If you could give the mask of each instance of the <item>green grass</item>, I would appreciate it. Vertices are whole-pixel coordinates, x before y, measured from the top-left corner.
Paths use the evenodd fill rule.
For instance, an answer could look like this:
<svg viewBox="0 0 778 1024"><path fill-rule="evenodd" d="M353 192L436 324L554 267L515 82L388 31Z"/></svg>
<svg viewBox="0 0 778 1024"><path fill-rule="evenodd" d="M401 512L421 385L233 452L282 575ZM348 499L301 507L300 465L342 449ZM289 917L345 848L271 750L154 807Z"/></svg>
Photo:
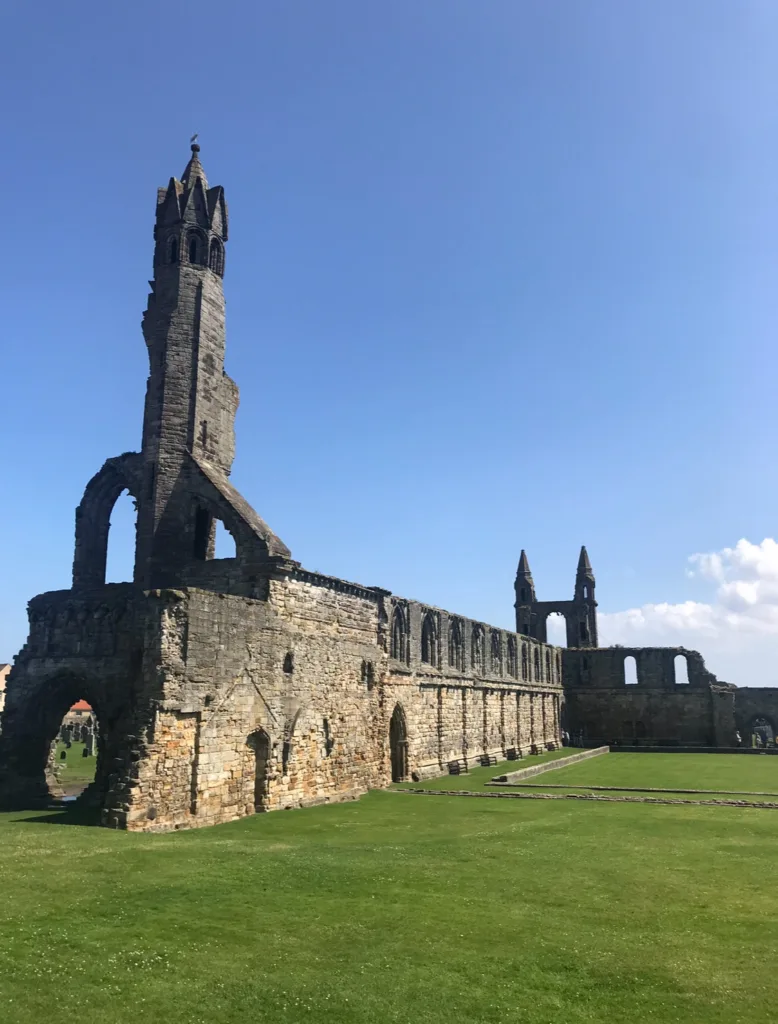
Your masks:
<svg viewBox="0 0 778 1024"><path fill-rule="evenodd" d="M670 788L704 788L721 792L735 790L752 790L778 792L778 756L725 754L663 754L611 753L547 773L535 781L580 786L595 785Z"/></svg>
<svg viewBox="0 0 778 1024"><path fill-rule="evenodd" d="M57 743L56 758L57 764L61 766L59 777L61 782L66 789L77 789L78 785L85 786L95 778L96 756L83 757L84 744L80 742L73 742L70 748L66 748L65 743ZM59 757L62 751L66 752L66 759L63 763Z"/></svg>
<svg viewBox="0 0 778 1024"><path fill-rule="evenodd" d="M106 1024L292 1022L422 1024L578 1024L613 1020L718 1024L770 1019L778 998L774 951L778 946L778 888L772 884L778 839L778 812L717 808L449 798L374 792L360 802L259 816L216 828L163 835L138 835L79 826L63 812L0 814L0 1018L6 1024L26 1024L77 1015ZM763 758L740 757L738 788L764 789ZM699 785L714 789L718 756L706 755L693 770ZM662 775L661 755L645 755ZM624 753L599 760L643 757Z"/></svg>
<svg viewBox="0 0 778 1024"><path fill-rule="evenodd" d="M543 762L555 760L580 752L577 748L561 748L561 749L536 755L529 755L518 761L503 761L491 767L471 767L467 775L456 776L446 775L415 782L400 783L392 788L411 789L461 790L468 791L484 790L489 782L497 776L529 767Z"/></svg>

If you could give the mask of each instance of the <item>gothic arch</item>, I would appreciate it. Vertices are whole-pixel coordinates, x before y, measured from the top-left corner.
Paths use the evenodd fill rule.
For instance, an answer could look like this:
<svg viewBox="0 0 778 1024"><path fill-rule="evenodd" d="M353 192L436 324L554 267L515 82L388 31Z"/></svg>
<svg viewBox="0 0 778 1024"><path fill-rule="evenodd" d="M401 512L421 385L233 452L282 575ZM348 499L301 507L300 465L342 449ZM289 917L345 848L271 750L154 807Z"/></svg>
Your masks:
<svg viewBox="0 0 778 1024"><path fill-rule="evenodd" d="M448 638L449 656L449 666L459 671L464 671L464 643L462 625L460 620L456 618L452 618L449 622L449 634Z"/></svg>
<svg viewBox="0 0 778 1024"><path fill-rule="evenodd" d="M393 610L390 635L390 657L407 664L408 646L408 640L407 621L404 610L401 605L396 605Z"/></svg>
<svg viewBox="0 0 778 1024"><path fill-rule="evenodd" d="M481 675L485 675L485 642L484 631L480 624L474 624L471 637L471 664L473 674Z"/></svg>
<svg viewBox="0 0 778 1024"><path fill-rule="evenodd" d="M116 458L107 460L101 469L89 482L76 512L76 538L73 568L73 588L103 587L105 579L108 539L111 513L120 494L126 489L137 503L141 489L141 455L134 453L128 453Z"/></svg>
<svg viewBox="0 0 778 1024"><path fill-rule="evenodd" d="M391 770L392 782L403 782L408 776L408 744L406 716L401 704L397 703L394 708L390 722L389 735Z"/></svg>
<svg viewBox="0 0 778 1024"><path fill-rule="evenodd" d="M422 663L427 664L433 667L438 667L438 633L435 615L429 611L424 614L422 623L421 640L421 659Z"/></svg>
<svg viewBox="0 0 778 1024"><path fill-rule="evenodd" d="M224 273L224 250L220 241L216 238L212 238L209 251L209 269L222 277Z"/></svg>
<svg viewBox="0 0 778 1024"><path fill-rule="evenodd" d="M251 753L250 763L253 788L253 797L254 811L259 812L266 811L268 807L268 794L269 784L268 773L270 759L271 745L270 736L263 728L256 730L248 736L246 744Z"/></svg>

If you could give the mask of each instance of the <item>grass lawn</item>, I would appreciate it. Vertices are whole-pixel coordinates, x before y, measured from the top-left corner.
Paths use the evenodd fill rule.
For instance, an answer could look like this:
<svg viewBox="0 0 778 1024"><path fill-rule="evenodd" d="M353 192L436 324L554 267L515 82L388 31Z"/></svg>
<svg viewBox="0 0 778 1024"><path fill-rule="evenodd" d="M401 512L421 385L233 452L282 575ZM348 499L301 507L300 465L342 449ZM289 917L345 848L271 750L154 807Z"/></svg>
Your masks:
<svg viewBox="0 0 778 1024"><path fill-rule="evenodd" d="M56 756L57 764L61 766L59 778L66 792L73 793L78 792L95 778L96 756L83 757L83 752L85 745L80 742L73 742L69 750L61 741L57 745ZM62 751L66 752L66 760L62 763L60 756Z"/></svg>
<svg viewBox="0 0 778 1024"><path fill-rule="evenodd" d="M9 1024L85 1015L104 1024L178 1024L267 1022L412 1022L416 1024L575 1024L619 1019L694 1024L768 1019L778 1001L778 888L772 884L778 839L778 812L716 808L441 798L374 792L359 802L259 816L216 828L148 837L76 825L66 812L0 814L0 1019ZM740 757L734 771L758 776L739 780L739 788L760 788L763 759ZM695 775L709 789L718 756L702 755ZM661 755L644 755L659 769Z"/></svg>
<svg viewBox="0 0 778 1024"><path fill-rule="evenodd" d="M778 793L778 756L725 754L688 754L618 753L612 752L549 773L533 781L580 786L592 785L667 788L699 788L719 791L748 790Z"/></svg>

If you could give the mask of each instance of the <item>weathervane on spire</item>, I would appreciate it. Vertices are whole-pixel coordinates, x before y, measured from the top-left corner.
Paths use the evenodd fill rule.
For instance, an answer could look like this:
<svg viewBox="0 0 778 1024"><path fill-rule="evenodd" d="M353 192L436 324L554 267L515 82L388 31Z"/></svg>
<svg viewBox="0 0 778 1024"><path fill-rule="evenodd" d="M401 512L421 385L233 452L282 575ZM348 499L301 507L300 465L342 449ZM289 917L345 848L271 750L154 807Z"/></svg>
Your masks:
<svg viewBox="0 0 778 1024"><path fill-rule="evenodd" d="M198 133L194 133L190 139L190 143L194 143L197 142L198 138Z"/></svg>

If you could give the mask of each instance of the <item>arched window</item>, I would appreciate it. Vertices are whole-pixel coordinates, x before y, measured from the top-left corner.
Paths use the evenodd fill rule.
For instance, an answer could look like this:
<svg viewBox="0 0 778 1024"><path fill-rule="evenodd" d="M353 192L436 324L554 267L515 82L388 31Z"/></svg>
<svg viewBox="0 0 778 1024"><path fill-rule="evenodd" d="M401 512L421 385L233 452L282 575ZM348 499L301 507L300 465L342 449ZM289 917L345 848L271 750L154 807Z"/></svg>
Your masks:
<svg viewBox="0 0 778 1024"><path fill-rule="evenodd" d="M219 240L213 237L210 245L209 262L209 268L219 276L223 276L224 268L224 262L223 249Z"/></svg>
<svg viewBox="0 0 778 1024"><path fill-rule="evenodd" d="M438 662L437 655L437 628L434 614L428 611L424 616L422 624L421 643L421 659L423 663L436 667Z"/></svg>
<svg viewBox="0 0 778 1024"><path fill-rule="evenodd" d="M178 240L176 237L172 237L169 242L168 259L170 264L174 264L178 262Z"/></svg>
<svg viewBox="0 0 778 1024"><path fill-rule="evenodd" d="M546 664L546 682L552 682L551 665L551 658L550 651L546 650L545 660Z"/></svg>
<svg viewBox="0 0 778 1024"><path fill-rule="evenodd" d="M540 681L541 677L541 665L539 648L535 647L534 650L533 662L534 676L535 681Z"/></svg>
<svg viewBox="0 0 778 1024"><path fill-rule="evenodd" d="M478 624L473 626L471 641L471 651L472 673L481 675L485 674L485 662L484 635L482 627Z"/></svg>
<svg viewBox="0 0 778 1024"><path fill-rule="evenodd" d="M517 650L515 637L509 635L507 643L507 665L509 677L517 678L518 672Z"/></svg>
<svg viewBox="0 0 778 1024"><path fill-rule="evenodd" d="M630 655L625 658L624 663L624 680L626 685L638 685L637 663L635 657Z"/></svg>
<svg viewBox="0 0 778 1024"><path fill-rule="evenodd" d="M561 684L562 678L562 664L561 653L557 652L556 660L557 672L557 682Z"/></svg>
<svg viewBox="0 0 778 1024"><path fill-rule="evenodd" d="M196 265L199 261L199 250L198 239L196 236L192 235L189 240L189 246L188 250L189 262Z"/></svg>
<svg viewBox="0 0 778 1024"><path fill-rule="evenodd" d="M582 620L579 624L579 635L580 641L586 643L589 639L589 634L588 623L586 620Z"/></svg>
<svg viewBox="0 0 778 1024"><path fill-rule="evenodd" d="M459 671L464 671L464 645L461 621L457 619L452 619L449 623L449 641L448 645L449 651L449 665Z"/></svg>
<svg viewBox="0 0 778 1024"><path fill-rule="evenodd" d="M685 655L677 655L674 660L674 664L675 684L688 685L689 681L687 660Z"/></svg>
<svg viewBox="0 0 778 1024"><path fill-rule="evenodd" d="M501 637L500 633L496 631L492 631L491 638L491 672L498 675L502 675L502 652Z"/></svg>
<svg viewBox="0 0 778 1024"><path fill-rule="evenodd" d="M404 611L400 606L396 606L393 613L390 646L390 656L402 662L407 662L407 629Z"/></svg>
<svg viewBox="0 0 778 1024"><path fill-rule="evenodd" d="M529 667L527 645L526 643L522 643L521 647L522 669L522 680L528 680L528 671Z"/></svg>

